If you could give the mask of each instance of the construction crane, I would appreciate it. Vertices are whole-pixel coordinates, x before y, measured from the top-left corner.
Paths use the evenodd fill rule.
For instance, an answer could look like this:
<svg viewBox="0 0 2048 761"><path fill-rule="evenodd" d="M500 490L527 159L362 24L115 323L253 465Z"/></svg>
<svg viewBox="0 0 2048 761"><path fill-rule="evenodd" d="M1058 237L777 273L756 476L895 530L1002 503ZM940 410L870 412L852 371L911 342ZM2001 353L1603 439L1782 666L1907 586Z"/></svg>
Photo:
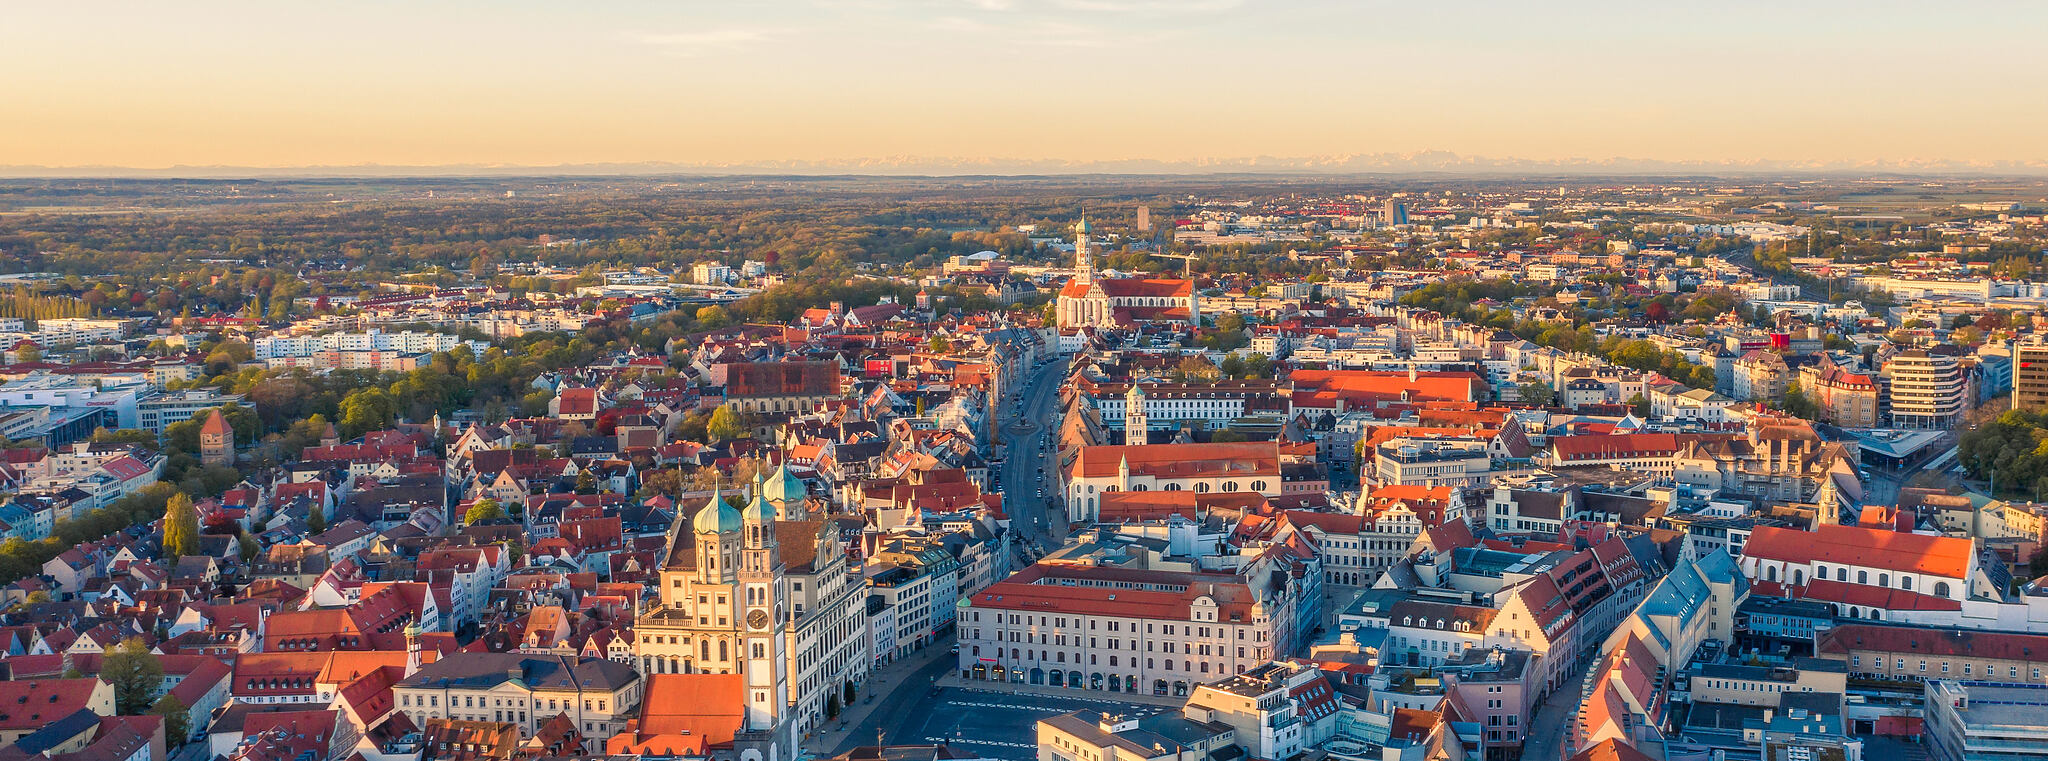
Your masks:
<svg viewBox="0 0 2048 761"><path fill-rule="evenodd" d="M1185 279L1191 279L1191 267L1192 261L1196 260L1199 256L1192 254L1175 254L1160 252L1147 252L1147 255L1154 258L1166 258L1179 259L1183 260L1184 266L1184 270L1183 275Z"/></svg>

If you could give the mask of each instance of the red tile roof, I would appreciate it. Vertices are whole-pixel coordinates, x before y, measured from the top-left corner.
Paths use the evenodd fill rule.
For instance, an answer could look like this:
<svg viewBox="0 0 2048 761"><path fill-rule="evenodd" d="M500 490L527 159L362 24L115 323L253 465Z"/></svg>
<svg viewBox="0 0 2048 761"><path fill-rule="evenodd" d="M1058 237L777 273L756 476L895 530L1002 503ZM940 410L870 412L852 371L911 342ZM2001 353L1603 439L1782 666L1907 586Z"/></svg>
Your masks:
<svg viewBox="0 0 2048 761"><path fill-rule="evenodd" d="M1614 738L1608 738L1570 757L1567 761L1653 761L1652 757Z"/></svg>
<svg viewBox="0 0 2048 761"><path fill-rule="evenodd" d="M1642 434L1572 436L1551 437L1549 442L1556 457L1561 461L1592 460L1673 455L1688 442L1699 440L1730 440L1736 437L1729 435L1648 433Z"/></svg>
<svg viewBox="0 0 2048 761"><path fill-rule="evenodd" d="M1929 574L1952 579L1964 579L1971 560L1972 540L1962 538L1913 534L1858 526L1824 525L1811 532L1777 527L1760 527L1753 532L1743 551L1744 557L1804 564L1816 562L1890 569L1895 571Z"/></svg>
<svg viewBox="0 0 2048 761"><path fill-rule="evenodd" d="M822 396L837 395L840 379L839 365L826 361L804 361L800 362L773 362L735 363L724 366L726 396L731 397Z"/></svg>
<svg viewBox="0 0 2048 761"><path fill-rule="evenodd" d="M708 747L729 745L744 722L744 681L741 675L715 674L649 674L647 680L640 717L632 730L614 735L607 743L606 752L615 755L634 754L704 756Z"/></svg>
<svg viewBox="0 0 2048 761"><path fill-rule="evenodd" d="M1755 594L1803 599L1846 605L1891 610L1956 611L1962 607L1958 601L1915 592L1867 585L1816 579L1801 587L1787 587L1780 582L1760 581L1753 588Z"/></svg>
<svg viewBox="0 0 2048 761"><path fill-rule="evenodd" d="M1823 654L1847 654L1852 651L1909 652L1927 655L2039 662L2048 662L2048 636L1994 631L1941 630L1891 625L1844 624L1820 636L1816 652Z"/></svg>
<svg viewBox="0 0 2048 761"><path fill-rule="evenodd" d="M1380 402L1403 401L1402 396L1406 392L1408 402L1450 401L1469 402L1478 398L1485 383L1483 378L1471 372L1419 372L1412 381L1408 373L1358 370L1296 370L1287 377L1299 391L1314 391L1332 395L1352 406L1367 406Z"/></svg>
<svg viewBox="0 0 2048 761"><path fill-rule="evenodd" d="M1128 461L1132 475L1165 479L1279 476L1279 452L1274 442L1243 442L1239 443L1202 443L1083 447L1073 467L1077 478L1101 478L1118 476L1122 462Z"/></svg>
<svg viewBox="0 0 2048 761"><path fill-rule="evenodd" d="M1139 571L1129 569L1037 564L991 586L972 598L974 606L981 608L1088 615L1111 615L1181 621L1190 618L1190 606L1197 598L1207 594L1217 603L1219 620L1234 623L1250 623L1253 600L1250 590L1234 575ZM1123 581L1180 589L1173 591L1036 583L1052 575L1066 579Z"/></svg>
<svg viewBox="0 0 2048 761"><path fill-rule="evenodd" d="M1132 521L1160 520L1175 514L1194 519L1216 509L1250 512L1257 510L1268 503L1266 496L1253 492L1219 492L1201 493L1190 490L1173 491L1120 491L1100 494L1097 521L1105 523Z"/></svg>
<svg viewBox="0 0 2048 761"><path fill-rule="evenodd" d="M557 408L560 415L590 415L595 414L597 405L596 389L591 388L566 388L559 391Z"/></svg>
<svg viewBox="0 0 2048 761"><path fill-rule="evenodd" d="M0 682L0 730L34 730L89 707L95 689L102 683L100 679L87 677L72 679L20 680Z"/></svg>

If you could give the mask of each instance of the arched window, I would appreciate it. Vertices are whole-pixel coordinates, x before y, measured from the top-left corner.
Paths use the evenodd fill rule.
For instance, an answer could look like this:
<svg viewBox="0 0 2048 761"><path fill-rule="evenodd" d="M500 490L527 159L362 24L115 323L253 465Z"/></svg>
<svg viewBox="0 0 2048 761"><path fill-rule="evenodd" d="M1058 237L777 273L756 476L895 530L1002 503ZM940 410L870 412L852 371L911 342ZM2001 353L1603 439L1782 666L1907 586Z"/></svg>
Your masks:
<svg viewBox="0 0 2048 761"><path fill-rule="evenodd" d="M1796 569L1793 571L1792 582L1795 586L1803 586L1805 581L1804 576L1804 571Z"/></svg>
<svg viewBox="0 0 2048 761"><path fill-rule="evenodd" d="M1869 582L1868 572L1859 570L1857 574L1857 584L1868 584Z"/></svg>
<svg viewBox="0 0 2048 761"><path fill-rule="evenodd" d="M1778 569L1774 566L1766 567L1766 579L1769 581L1774 582L1778 581Z"/></svg>
<svg viewBox="0 0 2048 761"><path fill-rule="evenodd" d="M1885 587L1889 587L1890 582L1889 573L1881 573L1879 576L1879 586Z"/></svg>
<svg viewBox="0 0 2048 761"><path fill-rule="evenodd" d="M1148 487L1144 484L1138 484L1133 487L1133 491L1144 492L1142 491L1147 491Z"/></svg>
<svg viewBox="0 0 2048 761"><path fill-rule="evenodd" d="M1181 485L1177 483L1169 483L1164 486L1163 491L1178 491L1182 490Z"/></svg>
<svg viewBox="0 0 2048 761"><path fill-rule="evenodd" d="M1909 591L1913 590L1912 577L1902 575L1900 580L1901 582L1901 589Z"/></svg>
<svg viewBox="0 0 2048 761"><path fill-rule="evenodd" d="M1227 481L1222 484L1223 491L1228 492L1238 492L1237 483L1233 481Z"/></svg>
<svg viewBox="0 0 2048 761"><path fill-rule="evenodd" d="M1948 582L1936 582L1934 593L1937 596L1946 598L1950 596L1950 588Z"/></svg>
<svg viewBox="0 0 2048 761"><path fill-rule="evenodd" d="M1836 570L1836 581L1847 581L1847 569L1838 567Z"/></svg>
<svg viewBox="0 0 2048 761"><path fill-rule="evenodd" d="M1209 485L1205 483L1196 483L1194 490L1198 493L1206 493L1210 491Z"/></svg>

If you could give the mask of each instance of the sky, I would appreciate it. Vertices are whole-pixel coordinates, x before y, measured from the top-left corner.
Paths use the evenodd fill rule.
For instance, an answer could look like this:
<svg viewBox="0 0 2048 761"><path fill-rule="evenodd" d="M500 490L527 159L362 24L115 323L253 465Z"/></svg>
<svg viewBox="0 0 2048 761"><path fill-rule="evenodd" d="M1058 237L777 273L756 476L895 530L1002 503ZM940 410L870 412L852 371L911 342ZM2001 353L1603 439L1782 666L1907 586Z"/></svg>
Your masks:
<svg viewBox="0 0 2048 761"><path fill-rule="evenodd" d="M663 162L698 165L916 157L1039 159L1078 162L1334 156L1432 151L1545 161L1621 158L1699 162L2048 161L2048 43L2048 3L2014 2L1758 2L1359 0L310 0L7 0L0 16L0 166L163 166L518 165Z"/></svg>

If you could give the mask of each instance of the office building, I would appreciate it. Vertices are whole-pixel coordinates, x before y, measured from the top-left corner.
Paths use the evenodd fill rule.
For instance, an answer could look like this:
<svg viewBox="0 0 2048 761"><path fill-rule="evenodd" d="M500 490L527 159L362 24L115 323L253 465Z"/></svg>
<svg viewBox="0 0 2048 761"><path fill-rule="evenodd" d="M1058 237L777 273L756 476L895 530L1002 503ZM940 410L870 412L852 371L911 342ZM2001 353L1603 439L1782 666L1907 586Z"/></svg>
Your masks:
<svg viewBox="0 0 2048 761"><path fill-rule="evenodd" d="M1925 685L1925 742L1935 761L2023 761L2027 759L2048 759L2048 686L1965 681L1932 680Z"/></svg>
<svg viewBox="0 0 2048 761"><path fill-rule="evenodd" d="M1884 368L1891 419L1893 427L1913 429L1948 429L1954 427L1962 416L1967 396L1963 375L1956 356L1913 348L1898 354Z"/></svg>
<svg viewBox="0 0 2048 761"><path fill-rule="evenodd" d="M2013 375L2012 408L2033 411L2048 410L2048 345L2023 345L2013 347Z"/></svg>

